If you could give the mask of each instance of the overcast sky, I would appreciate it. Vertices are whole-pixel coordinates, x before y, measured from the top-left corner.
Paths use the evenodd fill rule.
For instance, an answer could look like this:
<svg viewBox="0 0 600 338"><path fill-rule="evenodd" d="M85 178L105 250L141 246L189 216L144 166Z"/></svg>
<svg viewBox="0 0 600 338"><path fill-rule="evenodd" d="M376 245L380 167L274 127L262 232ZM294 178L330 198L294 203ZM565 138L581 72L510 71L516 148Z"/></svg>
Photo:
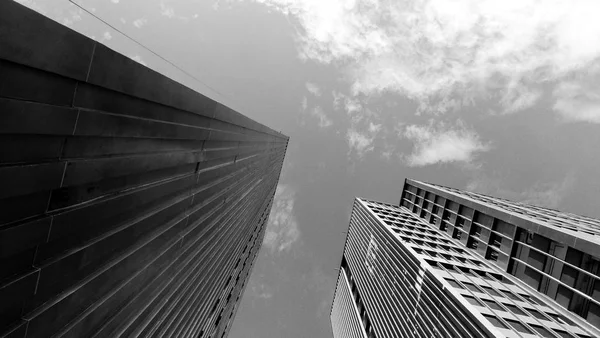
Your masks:
<svg viewBox="0 0 600 338"><path fill-rule="evenodd" d="M235 338L330 337L329 311L353 198L357 196L397 204L405 177L451 186L600 218L598 205L600 162L600 19L600 1L466 0L401 1L397 0L76 0L80 4L177 66L172 66L65 0L19 0L52 18L275 129L291 137L265 240L229 337Z"/></svg>

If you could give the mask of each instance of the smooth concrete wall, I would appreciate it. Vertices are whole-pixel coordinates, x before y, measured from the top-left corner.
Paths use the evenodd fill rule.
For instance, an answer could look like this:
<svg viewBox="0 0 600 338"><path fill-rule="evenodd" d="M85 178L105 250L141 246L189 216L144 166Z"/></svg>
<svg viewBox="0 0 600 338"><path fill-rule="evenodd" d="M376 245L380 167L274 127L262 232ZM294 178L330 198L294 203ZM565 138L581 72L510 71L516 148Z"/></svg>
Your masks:
<svg viewBox="0 0 600 338"><path fill-rule="evenodd" d="M262 239L289 138L147 68L110 49L12 1L0 1L0 337L43 337L54 336L83 337L156 336L197 337L220 336L228 332Z"/></svg>

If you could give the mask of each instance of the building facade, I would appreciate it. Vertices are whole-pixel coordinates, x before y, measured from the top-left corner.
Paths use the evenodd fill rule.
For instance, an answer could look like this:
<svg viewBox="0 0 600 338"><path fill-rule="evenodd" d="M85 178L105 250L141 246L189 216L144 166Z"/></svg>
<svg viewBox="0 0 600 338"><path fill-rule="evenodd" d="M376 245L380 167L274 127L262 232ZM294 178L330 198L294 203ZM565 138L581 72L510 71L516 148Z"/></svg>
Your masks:
<svg viewBox="0 0 600 338"><path fill-rule="evenodd" d="M0 2L0 337L226 337L262 241L289 138L232 110L112 50L10 0Z"/></svg>
<svg viewBox="0 0 600 338"><path fill-rule="evenodd" d="M444 217L445 213L455 208L450 197L433 191L424 183L406 180L400 205L392 205L356 198L352 212L331 311L331 323L335 338L350 337L364 338L403 337L556 337L588 338L600 336L600 332L593 322L557 305L546 293L537 291L527 280L508 272L509 263L493 257L479 247L472 249L467 246L468 238L454 236L454 229L444 221L458 223L460 212L454 212L454 218ZM480 209L472 203L462 205L495 218L492 224L498 223L499 215L489 211L488 205ZM493 233L490 227L489 244ZM507 244L501 241L500 247Z"/></svg>
<svg viewBox="0 0 600 338"><path fill-rule="evenodd" d="M459 190L406 179L401 204L426 221L435 225L452 237L459 240L464 247L475 252L504 271L518 278L539 292L553 299L561 306L579 316L600 330L600 220L582 216Z"/></svg>

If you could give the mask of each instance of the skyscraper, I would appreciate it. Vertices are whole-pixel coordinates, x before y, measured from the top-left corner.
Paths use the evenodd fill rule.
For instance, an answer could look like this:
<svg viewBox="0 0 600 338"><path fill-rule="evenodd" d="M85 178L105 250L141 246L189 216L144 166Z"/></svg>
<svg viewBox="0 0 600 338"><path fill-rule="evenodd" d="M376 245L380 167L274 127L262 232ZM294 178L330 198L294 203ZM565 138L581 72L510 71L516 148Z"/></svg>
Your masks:
<svg viewBox="0 0 600 338"><path fill-rule="evenodd" d="M559 230L565 227L576 237L574 229L594 232L596 220L537 207L530 206L410 180L406 180L399 205L391 205L357 198L354 203L331 312L331 319L334 337L536 337L600 337L595 311L599 288L596 251L588 251L598 240L588 236L584 246ZM564 288L578 297L569 298L570 304L565 304L559 296ZM580 252L577 262L569 257L571 252ZM541 223L555 221L552 226ZM574 304L582 304L574 311Z"/></svg>
<svg viewBox="0 0 600 338"><path fill-rule="evenodd" d="M12 1L0 1L0 337L70 337L222 337L227 335L263 237L288 142L288 138L112 50Z"/></svg>

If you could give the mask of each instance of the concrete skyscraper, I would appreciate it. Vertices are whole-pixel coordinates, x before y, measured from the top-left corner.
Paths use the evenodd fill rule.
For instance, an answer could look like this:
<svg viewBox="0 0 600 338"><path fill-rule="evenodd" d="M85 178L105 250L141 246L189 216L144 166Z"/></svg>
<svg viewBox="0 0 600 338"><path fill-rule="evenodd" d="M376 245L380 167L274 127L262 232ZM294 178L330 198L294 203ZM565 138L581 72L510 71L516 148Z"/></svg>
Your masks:
<svg viewBox="0 0 600 338"><path fill-rule="evenodd" d="M261 244L289 138L238 113L102 45L12 1L0 1L0 337L226 337Z"/></svg>
<svg viewBox="0 0 600 338"><path fill-rule="evenodd" d="M331 319L334 337L554 337L600 337L598 303L600 296L600 273L598 269L599 221L589 218L406 179L399 206L356 198L352 213L331 312Z"/></svg>

